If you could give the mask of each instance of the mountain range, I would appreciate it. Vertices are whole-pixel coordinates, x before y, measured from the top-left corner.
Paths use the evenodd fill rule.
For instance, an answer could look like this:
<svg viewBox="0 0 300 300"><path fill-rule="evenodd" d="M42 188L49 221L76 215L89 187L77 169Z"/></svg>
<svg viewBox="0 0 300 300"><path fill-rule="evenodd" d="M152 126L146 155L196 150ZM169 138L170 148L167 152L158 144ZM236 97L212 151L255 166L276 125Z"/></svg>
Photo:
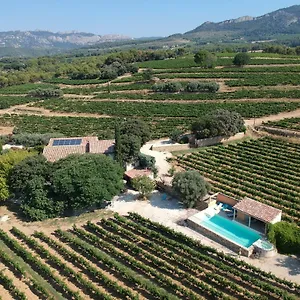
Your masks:
<svg viewBox="0 0 300 300"><path fill-rule="evenodd" d="M134 39L130 37L119 35L98 35L90 33L80 32L54 32L38 30L34 31L18 31L0 32L0 56L20 56L27 55L31 56L52 54L72 49L84 47L86 49L103 49L107 48L126 49L135 47L150 48L154 49L192 44L231 43L259 42L273 41L282 42L288 40L300 45L300 5L295 5L290 7L281 9L258 17L245 16L216 23L212 22L206 22L192 30L182 34L178 33L165 38L148 38Z"/></svg>
<svg viewBox="0 0 300 300"><path fill-rule="evenodd" d="M227 41L240 39L248 41L267 40L273 39L281 35L289 35L300 34L300 5L295 5L290 7L281 9L258 17L245 16L236 19L232 19L217 23L211 22L206 22L194 29L183 34L182 37L193 40L195 39Z"/></svg>
<svg viewBox="0 0 300 300"><path fill-rule="evenodd" d="M68 32L54 32L38 30L33 31L16 31L0 32L0 47L27 48L43 49L50 48L62 48L69 49L87 45L91 45L104 42L111 42L123 40L131 40L132 38L126 36L118 35L98 35L90 33L78 32L74 31Z"/></svg>

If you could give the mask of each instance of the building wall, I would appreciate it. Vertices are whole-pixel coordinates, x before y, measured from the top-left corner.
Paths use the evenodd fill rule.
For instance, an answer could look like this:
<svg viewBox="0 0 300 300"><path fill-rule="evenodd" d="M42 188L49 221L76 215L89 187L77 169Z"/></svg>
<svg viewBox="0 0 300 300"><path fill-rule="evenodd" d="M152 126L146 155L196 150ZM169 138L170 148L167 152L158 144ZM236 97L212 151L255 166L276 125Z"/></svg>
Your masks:
<svg viewBox="0 0 300 300"><path fill-rule="evenodd" d="M271 224L274 224L281 221L282 213L278 214L278 216L273 220L272 220Z"/></svg>
<svg viewBox="0 0 300 300"><path fill-rule="evenodd" d="M216 200L230 205L233 206L238 203L238 200L235 199L231 197L224 195L226 194L218 193L217 197L216 198L218 199Z"/></svg>
<svg viewBox="0 0 300 300"><path fill-rule="evenodd" d="M236 219L240 221L246 223L244 222L248 222L248 215L245 214L239 211L236 211Z"/></svg>

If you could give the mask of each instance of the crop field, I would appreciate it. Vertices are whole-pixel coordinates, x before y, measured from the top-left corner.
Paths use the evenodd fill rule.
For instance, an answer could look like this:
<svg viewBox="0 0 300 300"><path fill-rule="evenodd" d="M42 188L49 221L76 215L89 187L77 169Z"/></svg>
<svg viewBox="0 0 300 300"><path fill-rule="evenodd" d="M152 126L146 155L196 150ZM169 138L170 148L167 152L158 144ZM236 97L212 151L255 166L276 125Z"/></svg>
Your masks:
<svg viewBox="0 0 300 300"><path fill-rule="evenodd" d="M26 115L9 115L7 114L0 117L0 122L1 126L15 126L15 132L22 133L61 133L67 136L82 136L95 135L102 139L112 139L114 136L115 123L124 120L123 118L105 118L83 117L69 117ZM168 135L173 131L175 127L182 129L184 131L188 130L193 119L193 118L186 119L184 118L143 118L144 121L149 124L152 136L153 139Z"/></svg>
<svg viewBox="0 0 300 300"><path fill-rule="evenodd" d="M79 101L56 99L34 104L34 106L38 107L40 106L53 111L87 113L94 113L122 117L132 116L141 117L200 117L215 109L224 109L233 110L239 113L246 118L257 116L255 117L279 113L282 111L287 111L296 109L300 107L300 102L284 102L260 102L252 103L248 102L232 103L178 103L138 102L134 103L130 102L102 101Z"/></svg>
<svg viewBox="0 0 300 300"><path fill-rule="evenodd" d="M231 196L242 198L246 196L262 202L282 210L284 219L288 221L297 223L300 227L300 186L299 188L300 176L299 164L300 158L300 145L269 138L261 138L263 139L242 142L235 145L221 146L212 147L189 155L183 155L176 157L178 164L185 169L193 169L197 170L211 182L214 191L221 191Z"/></svg>
<svg viewBox="0 0 300 300"><path fill-rule="evenodd" d="M71 230L65 231L58 229L52 234L46 234L42 231L34 232L31 236L14 227L8 232L0 230L0 239L1 247L0 254L1 264L6 267L0 274L0 285L15 299L153 299L273 299L297 299L300 292L300 286L296 284L276 277L244 262L218 252L166 227L148 220L132 212L128 217L123 217L116 214L114 218L104 219L97 223L89 222L82 227L73 226Z"/></svg>
<svg viewBox="0 0 300 300"><path fill-rule="evenodd" d="M39 99L30 97L20 96L12 96L7 95L3 96L0 96L0 110L3 109L4 109L17 105L25 104L30 103L41 100Z"/></svg>
<svg viewBox="0 0 300 300"><path fill-rule="evenodd" d="M264 124L264 125L272 127L276 127L291 130L300 131L300 118L288 118L278 121L274 121L272 122L270 121Z"/></svg>

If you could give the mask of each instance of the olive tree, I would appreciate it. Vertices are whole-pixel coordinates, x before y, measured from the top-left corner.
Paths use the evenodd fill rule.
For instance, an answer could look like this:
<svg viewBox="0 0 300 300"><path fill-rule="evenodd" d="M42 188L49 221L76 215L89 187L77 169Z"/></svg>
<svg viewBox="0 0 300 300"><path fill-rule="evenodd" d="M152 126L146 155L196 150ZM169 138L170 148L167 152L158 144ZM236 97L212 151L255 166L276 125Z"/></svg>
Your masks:
<svg viewBox="0 0 300 300"><path fill-rule="evenodd" d="M155 188L156 183L147 176L145 175L143 176L139 176L132 179L132 187L137 190L140 194L140 197L144 199L148 197L152 192Z"/></svg>
<svg viewBox="0 0 300 300"><path fill-rule="evenodd" d="M245 52L241 52L241 53L236 54L233 60L233 64L237 66L243 66L249 64L249 63L251 59L250 55L249 54Z"/></svg>
<svg viewBox="0 0 300 300"><path fill-rule="evenodd" d="M199 65L203 68L214 68L216 65L217 58L216 55L208 51L204 50L200 50L195 54L194 59L195 63Z"/></svg>
<svg viewBox="0 0 300 300"><path fill-rule="evenodd" d="M184 172L180 172L175 174L172 182L172 186L175 191L179 194L180 198L185 206L185 207L190 208L195 207L198 201L201 201L208 192L210 188L209 185L200 174L199 172L195 171L188 171Z"/></svg>

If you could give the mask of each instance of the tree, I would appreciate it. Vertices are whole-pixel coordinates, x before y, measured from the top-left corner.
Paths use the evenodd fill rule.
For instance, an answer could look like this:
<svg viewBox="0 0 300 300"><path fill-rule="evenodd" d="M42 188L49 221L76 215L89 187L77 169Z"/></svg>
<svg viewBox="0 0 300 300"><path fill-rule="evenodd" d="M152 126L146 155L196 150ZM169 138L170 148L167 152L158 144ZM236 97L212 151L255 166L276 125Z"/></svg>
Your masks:
<svg viewBox="0 0 300 300"><path fill-rule="evenodd" d="M169 137L172 142L177 143L179 142L181 137L183 133L183 131L179 129L175 128L170 134Z"/></svg>
<svg viewBox="0 0 300 300"><path fill-rule="evenodd" d="M132 179L132 184L133 188L137 190L140 194L141 198L145 199L146 198L150 195L155 188L155 182L148 177L149 176L143 175L145 176L139 176L135 178Z"/></svg>
<svg viewBox="0 0 300 300"><path fill-rule="evenodd" d="M124 164L122 153L122 144L120 132L120 128L119 124L116 124L115 127L115 159L123 168Z"/></svg>
<svg viewBox="0 0 300 300"><path fill-rule="evenodd" d="M139 119L130 119L132 120L127 120L120 124L120 135L123 136L121 135L135 136L140 137L142 145L149 141L151 137L150 130L149 126L143 121Z"/></svg>
<svg viewBox="0 0 300 300"><path fill-rule="evenodd" d="M35 154L34 152L30 152L25 150L20 150L16 151L10 151L0 156L0 182L1 180L0 187L0 200L4 201L5 200L9 197L9 193L8 178L10 173L14 166L20 162L27 157Z"/></svg>
<svg viewBox="0 0 300 300"><path fill-rule="evenodd" d="M188 171L176 173L172 181L172 186L174 190L178 193L185 207L190 208L195 207L198 201L201 201L208 192L209 190L209 185L200 174L196 171Z"/></svg>
<svg viewBox="0 0 300 300"><path fill-rule="evenodd" d="M104 155L87 153L82 155L72 155L55 163L55 170L52 175L52 189L56 199L58 199L64 202L64 208L65 212L73 212L74 210L87 208L93 205L100 206L110 201L112 197L118 194L123 187L123 169L115 162L110 158Z"/></svg>
<svg viewBox="0 0 300 300"><path fill-rule="evenodd" d="M124 134L124 135L121 136L121 152L122 158L124 162L129 163L137 160L140 152L141 144L142 146L141 138L137 136Z"/></svg>
<svg viewBox="0 0 300 300"><path fill-rule="evenodd" d="M52 164L47 161L43 155L36 155L34 156L28 157L19 163L14 166L9 174L8 178L8 182L10 190L13 193L17 196L23 195L27 184L31 179L36 178L43 178L48 181L52 170Z"/></svg>
<svg viewBox="0 0 300 300"><path fill-rule="evenodd" d="M298 226L294 223L290 223L283 221L273 224L268 224L268 231L267 235L269 240L274 243L279 253L286 254L291 254L300 255L300 231Z"/></svg>
<svg viewBox="0 0 300 300"><path fill-rule="evenodd" d="M246 52L242 52L237 54L236 54L233 60L233 64L237 66L243 66L249 64L249 63L251 59L250 55Z"/></svg>
<svg viewBox="0 0 300 300"><path fill-rule="evenodd" d="M23 200L21 206L21 210L23 214L28 220L33 221L39 221L59 216L63 213L64 207L63 201L59 201L49 196L49 186L44 178L40 176L33 176L27 183L24 189L23 196Z"/></svg>
<svg viewBox="0 0 300 300"><path fill-rule="evenodd" d="M236 112L232 112L227 110L219 109L203 117L196 122L192 123L191 129L193 133L199 139L217 136L226 136L228 137L236 134L237 133L245 130L244 121L240 114Z"/></svg>
<svg viewBox="0 0 300 300"><path fill-rule="evenodd" d="M136 120L124 121L120 126L120 141L121 146L120 146L122 158L124 162L131 162L137 159L140 151L141 146L147 142L150 138L150 130L147 124L137 118Z"/></svg>
<svg viewBox="0 0 300 300"><path fill-rule="evenodd" d="M199 65L203 68L214 68L216 65L217 58L216 55L205 50L201 50L195 54L194 59L195 63Z"/></svg>
<svg viewBox="0 0 300 300"><path fill-rule="evenodd" d="M154 76L153 70L148 68L149 69L147 69L142 72L142 76L144 80L149 81L151 81L153 78L153 74Z"/></svg>

